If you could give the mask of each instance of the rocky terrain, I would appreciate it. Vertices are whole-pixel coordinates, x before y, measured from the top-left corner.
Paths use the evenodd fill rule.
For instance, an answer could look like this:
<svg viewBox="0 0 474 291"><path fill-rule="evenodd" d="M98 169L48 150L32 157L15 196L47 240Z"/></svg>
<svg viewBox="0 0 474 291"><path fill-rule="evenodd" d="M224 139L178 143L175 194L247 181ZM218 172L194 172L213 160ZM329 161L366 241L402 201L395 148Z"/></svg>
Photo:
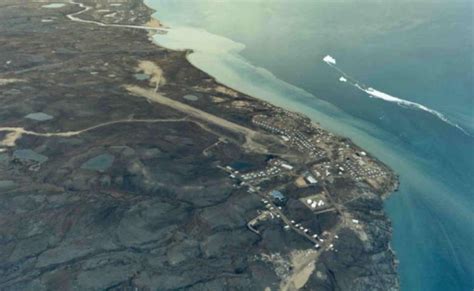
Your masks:
<svg viewBox="0 0 474 291"><path fill-rule="evenodd" d="M251 163L253 168L264 167L270 158L283 157L298 168L290 175L262 182L261 187L265 190L285 185L287 189L299 172L305 169L307 158L282 142L279 138L255 126L251 121L256 114L273 116L281 109L225 87L186 62L186 52L171 51L154 45L148 38L157 31L132 27L149 25L159 29L160 23L150 20L151 11L138 0L89 0L77 1L93 9L79 13L85 9L74 3L65 2L57 8L48 8L48 2L4 0L0 5L0 290L9 290L367 290L397 290L398 286L394 254L389 248L391 226L383 211L383 197L396 188L396 175L377 161L372 161L387 172L379 187L341 177L325 185L337 204L342 204L341 213L330 212L315 216L299 199L316 188L290 190L285 208L287 214L310 226L318 234L327 230L337 235L336 251L325 249L315 250L313 244L296 232L285 230L280 219L267 219L258 226L258 233L252 232L246 224L264 210L261 198L235 183L222 168L237 161ZM310 121L297 115L295 122L302 125ZM352 226L346 222L356 217L361 226ZM70 15L74 16L91 22L71 21ZM335 137L335 143L344 142Z"/></svg>

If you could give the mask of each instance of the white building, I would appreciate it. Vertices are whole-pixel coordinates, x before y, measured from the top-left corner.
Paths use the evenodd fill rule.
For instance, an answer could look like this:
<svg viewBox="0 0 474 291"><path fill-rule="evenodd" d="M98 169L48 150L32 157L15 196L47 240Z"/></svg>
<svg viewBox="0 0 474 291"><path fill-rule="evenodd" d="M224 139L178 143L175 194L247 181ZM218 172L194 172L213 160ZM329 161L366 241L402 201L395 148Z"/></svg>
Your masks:
<svg viewBox="0 0 474 291"><path fill-rule="evenodd" d="M317 182L317 181L312 175L308 175L304 178L306 179L308 183L312 184L316 184Z"/></svg>
<svg viewBox="0 0 474 291"><path fill-rule="evenodd" d="M290 165L285 163L282 163L281 166L282 167L288 170L292 170L293 168L294 167Z"/></svg>

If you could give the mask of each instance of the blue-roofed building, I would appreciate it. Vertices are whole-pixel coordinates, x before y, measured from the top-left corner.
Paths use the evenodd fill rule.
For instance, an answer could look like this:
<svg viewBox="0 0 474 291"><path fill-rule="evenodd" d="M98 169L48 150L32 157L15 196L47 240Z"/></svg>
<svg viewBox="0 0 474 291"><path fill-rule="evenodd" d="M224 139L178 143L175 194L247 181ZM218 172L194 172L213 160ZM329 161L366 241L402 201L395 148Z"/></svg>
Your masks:
<svg viewBox="0 0 474 291"><path fill-rule="evenodd" d="M285 196L281 192L277 190L274 190L270 192L270 196L274 199L278 201L283 201L285 200Z"/></svg>

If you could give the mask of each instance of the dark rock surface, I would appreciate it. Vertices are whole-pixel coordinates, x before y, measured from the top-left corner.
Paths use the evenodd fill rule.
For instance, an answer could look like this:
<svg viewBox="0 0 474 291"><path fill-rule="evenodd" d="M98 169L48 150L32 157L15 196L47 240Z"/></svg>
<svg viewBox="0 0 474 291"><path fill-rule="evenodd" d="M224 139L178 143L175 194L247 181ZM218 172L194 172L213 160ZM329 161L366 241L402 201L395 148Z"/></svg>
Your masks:
<svg viewBox="0 0 474 291"><path fill-rule="evenodd" d="M123 86L131 83L155 88L145 80L137 80L135 76L140 60L152 61L162 69L167 83L160 89L167 97L182 101L238 124L252 128L252 116L255 112L272 114L279 109L240 93L214 89L221 86L204 73L192 67L185 59L186 52L174 52L153 45L144 31L71 22L65 16L81 9L70 3L59 9L41 9L44 2L5 0L0 5L0 80L13 78L21 81L0 85L0 127L17 127L40 133L51 133L77 131L114 121L125 121L99 127L71 136L41 136L24 134L13 146L1 147L0 158L0 290L266 290L278 290L295 269L295 252L312 250L314 245L295 232L284 230L282 220L268 219L258 225L259 235L249 230L247 223L263 212L263 205L259 197L236 185L220 167L237 161L251 163L256 170L266 164L269 155L244 150L245 136L211 123L198 122L179 111L130 94ZM302 288L308 290L393 290L398 288L393 254L389 249L391 227L383 212L381 196L394 187L392 179L381 191L337 180L330 188L339 202L358 194L360 198L344 205L344 211L361 222L363 229L351 228L346 224L334 231L340 237L334 244L338 252L321 250L313 271ZM97 11L83 14L84 19L115 23L142 25L148 20L151 12L140 0L111 1L123 4L113 7L108 0L83 0L85 4L101 9L119 9L117 19L105 17ZM320 234L350 220L330 212L316 216L298 199L321 188L310 188L290 197L285 211ZM55 118L36 122L23 117L33 112L44 112ZM248 102L252 106L245 112L227 105L236 100ZM266 181L265 187L288 184L294 176ZM21 149L38 154L39 160L17 156ZM282 151L281 144L269 144L272 151ZM182 98L191 95L200 97L191 101ZM0 132L0 140L6 139L6 132ZM293 162L302 162L298 156Z"/></svg>

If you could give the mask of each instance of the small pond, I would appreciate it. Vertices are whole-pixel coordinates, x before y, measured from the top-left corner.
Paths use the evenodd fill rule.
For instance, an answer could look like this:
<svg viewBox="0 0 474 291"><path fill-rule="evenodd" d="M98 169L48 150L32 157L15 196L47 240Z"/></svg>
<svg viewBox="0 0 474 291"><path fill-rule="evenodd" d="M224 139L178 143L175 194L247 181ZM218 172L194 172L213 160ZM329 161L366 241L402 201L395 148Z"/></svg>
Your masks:
<svg viewBox="0 0 474 291"><path fill-rule="evenodd" d="M16 185L16 183L10 180L0 180L0 191L4 191L9 190L15 187Z"/></svg>
<svg viewBox="0 0 474 291"><path fill-rule="evenodd" d="M138 74L134 74L134 78L137 80L142 81L150 79L150 76L148 74L140 73L136 73Z"/></svg>
<svg viewBox="0 0 474 291"><path fill-rule="evenodd" d="M34 151L30 149L21 149L19 150L15 150L13 153L13 157L20 160L30 161L34 161L40 163L42 163L48 160L48 157L41 154L39 154Z"/></svg>
<svg viewBox="0 0 474 291"><path fill-rule="evenodd" d="M230 166L234 169L240 171L248 171L253 169L254 167L255 169L255 164L250 163L242 161L237 161L230 164Z"/></svg>
<svg viewBox="0 0 474 291"><path fill-rule="evenodd" d="M25 116L25 118L34 120L39 121L45 121L53 119L53 116L50 115L42 112L37 112L35 113L31 113Z"/></svg>
<svg viewBox="0 0 474 291"><path fill-rule="evenodd" d="M82 164L81 169L91 170L96 171L103 172L107 170L107 169L111 167L115 159L114 155L108 154L101 154L89 160Z"/></svg>
<svg viewBox="0 0 474 291"><path fill-rule="evenodd" d="M194 95L188 94L189 95L184 95L183 98L189 101L196 101L200 98L199 97Z"/></svg>

